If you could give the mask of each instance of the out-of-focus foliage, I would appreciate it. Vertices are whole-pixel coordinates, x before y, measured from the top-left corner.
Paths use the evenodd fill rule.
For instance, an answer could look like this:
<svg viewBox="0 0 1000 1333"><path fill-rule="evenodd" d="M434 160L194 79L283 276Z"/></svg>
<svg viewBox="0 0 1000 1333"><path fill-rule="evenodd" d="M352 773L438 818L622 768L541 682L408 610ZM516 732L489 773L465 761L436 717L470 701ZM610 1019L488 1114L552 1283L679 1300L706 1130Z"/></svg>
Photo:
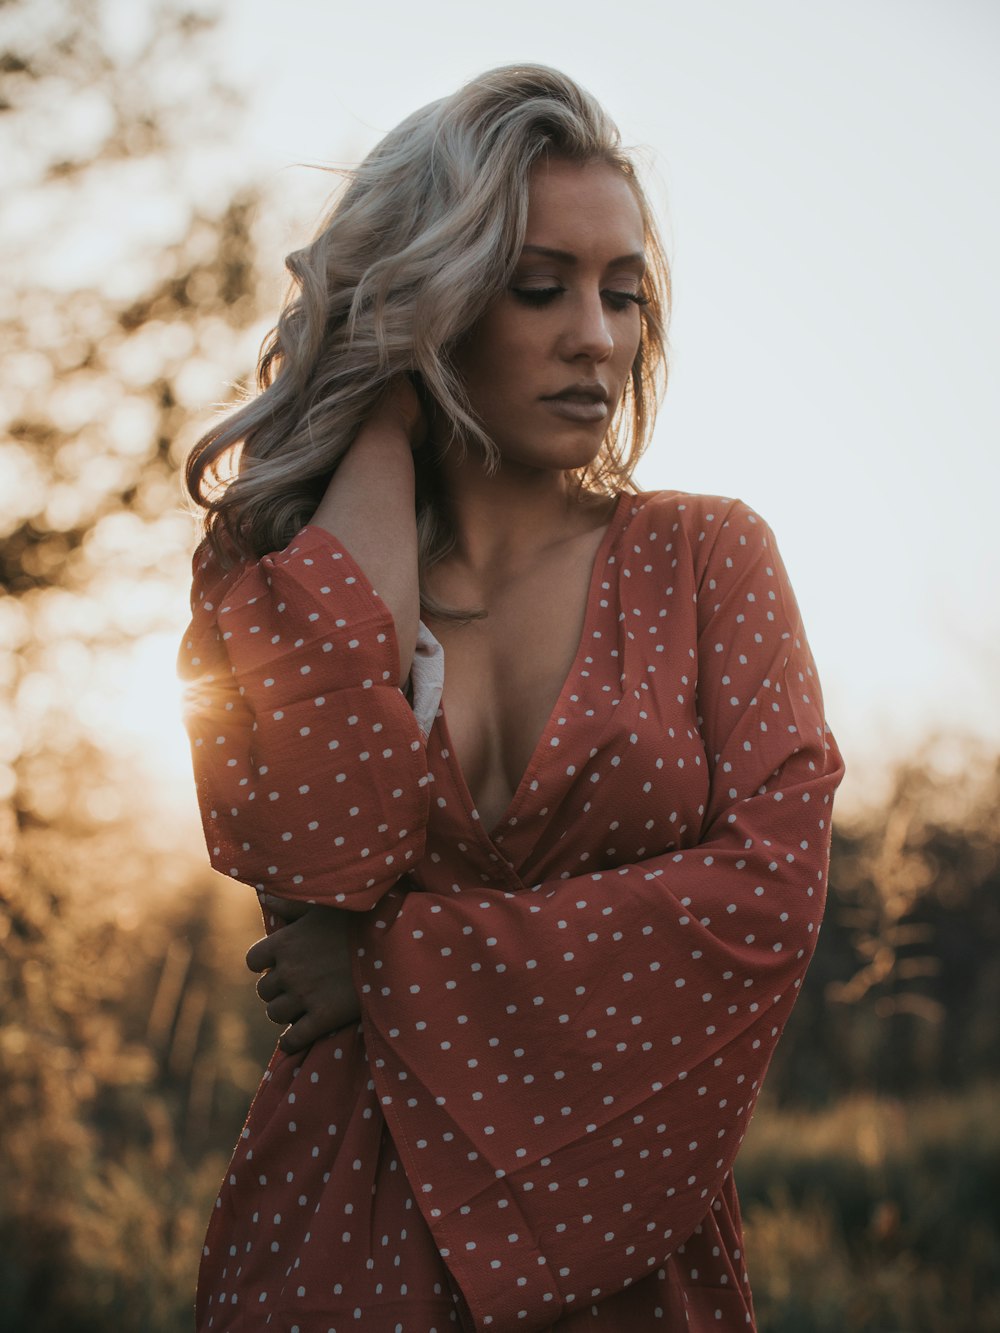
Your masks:
<svg viewBox="0 0 1000 1333"><path fill-rule="evenodd" d="M225 996L242 979L217 951L234 933L219 922L234 900L220 897L202 867L200 835L109 742L121 662L129 647L176 637L195 526L181 499L178 465L206 406L251 367L259 334L253 195L224 164L236 103L212 74L211 17L192 5L89 0L8 0L0 9L0 283L0 920L0 1330L100 1330L189 1328L200 1238L228 1149L271 1044L262 1024L257 1050ZM151 679L140 710L171 712L159 679Z"/></svg>
<svg viewBox="0 0 1000 1333"><path fill-rule="evenodd" d="M136 829L18 828L11 810L0 810L0 1124L0 1329L5 1333L98 1333L190 1328L195 1270L205 1224L227 1155L258 1078L266 1045L251 1049L246 1017L235 1011L233 993L242 980L219 945L248 923L187 859L146 850Z"/></svg>
<svg viewBox="0 0 1000 1333"><path fill-rule="evenodd" d="M176 607L194 531L176 476L196 415L252 366L258 335L255 245L250 231L256 200L221 169L234 98L211 75L210 19L189 7L68 0L38 3L10 0L0 10L0 155L4 162L4 205L0 220L0 272L7 295L0 307L0 657L0 790L28 814L48 818L80 799L100 814L100 797L66 781L66 756L88 731L87 708L111 657L124 644L176 624Z"/></svg>
<svg viewBox="0 0 1000 1333"><path fill-rule="evenodd" d="M747 1258L761 1333L983 1333L1000 1327L1000 1229L996 1212L1000 1188L1000 1120L996 1113L1000 1084L992 1080L958 1094L943 1091L913 1100L850 1093L822 1111L758 1109L735 1169L742 1204Z"/></svg>
<svg viewBox="0 0 1000 1333"><path fill-rule="evenodd" d="M897 770L894 789L883 806L871 809L863 821L847 828L835 825L829 902L816 953L800 999L787 1026L767 1085L781 1101L824 1105L849 1088L901 1094L972 1084L983 1077L1000 1078L1000 757L969 742L957 747L939 740L928 744Z"/></svg>

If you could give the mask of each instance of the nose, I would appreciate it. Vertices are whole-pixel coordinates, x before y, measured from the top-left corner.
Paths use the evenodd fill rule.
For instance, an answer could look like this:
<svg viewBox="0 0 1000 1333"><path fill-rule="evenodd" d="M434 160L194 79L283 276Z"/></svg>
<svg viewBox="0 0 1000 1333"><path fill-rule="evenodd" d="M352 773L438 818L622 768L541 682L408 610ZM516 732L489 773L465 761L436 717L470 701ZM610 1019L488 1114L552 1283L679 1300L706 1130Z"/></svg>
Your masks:
<svg viewBox="0 0 1000 1333"><path fill-rule="evenodd" d="M580 292L575 300L568 302L565 308L568 316L562 339L562 350L567 359L585 358L597 362L607 360L614 351L614 339L603 299L599 290L591 292Z"/></svg>

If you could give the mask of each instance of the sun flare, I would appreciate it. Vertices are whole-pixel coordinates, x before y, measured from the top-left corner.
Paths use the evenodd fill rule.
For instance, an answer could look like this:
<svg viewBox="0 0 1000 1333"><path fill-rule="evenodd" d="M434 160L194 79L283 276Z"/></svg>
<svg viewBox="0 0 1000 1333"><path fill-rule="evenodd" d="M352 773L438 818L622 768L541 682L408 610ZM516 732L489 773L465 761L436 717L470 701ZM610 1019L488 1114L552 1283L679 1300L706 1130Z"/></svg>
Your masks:
<svg viewBox="0 0 1000 1333"><path fill-rule="evenodd" d="M99 726L106 744L139 760L144 770L166 789L172 789L180 796L186 796L192 781L189 747L182 719L182 686L176 674L176 656L179 637L167 632L156 632L143 637L127 650L116 655L105 663L104 680L98 698L92 700L90 724Z"/></svg>

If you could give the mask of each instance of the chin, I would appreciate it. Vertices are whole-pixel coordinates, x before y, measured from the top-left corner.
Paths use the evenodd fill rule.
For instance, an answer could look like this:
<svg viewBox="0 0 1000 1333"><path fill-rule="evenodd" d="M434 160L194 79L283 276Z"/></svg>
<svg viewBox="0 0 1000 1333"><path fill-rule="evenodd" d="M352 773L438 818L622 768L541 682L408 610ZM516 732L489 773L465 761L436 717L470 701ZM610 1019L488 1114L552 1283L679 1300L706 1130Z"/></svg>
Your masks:
<svg viewBox="0 0 1000 1333"><path fill-rule="evenodd" d="M532 448L524 446L505 448L501 445L501 465L510 465L548 471L560 471L585 468L594 462L600 453L603 437L596 438L592 432L587 439L582 432L575 438L549 439L537 442Z"/></svg>

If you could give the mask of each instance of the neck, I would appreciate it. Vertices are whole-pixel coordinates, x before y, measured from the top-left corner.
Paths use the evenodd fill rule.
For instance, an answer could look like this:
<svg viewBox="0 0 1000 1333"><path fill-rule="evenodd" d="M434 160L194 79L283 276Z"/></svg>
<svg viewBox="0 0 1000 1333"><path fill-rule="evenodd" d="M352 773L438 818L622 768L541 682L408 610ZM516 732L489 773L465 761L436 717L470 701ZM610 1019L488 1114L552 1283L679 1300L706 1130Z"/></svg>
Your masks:
<svg viewBox="0 0 1000 1333"><path fill-rule="evenodd" d="M563 471L534 467L503 461L492 476L485 471L482 450L471 445L464 460L457 457L457 449L450 450L438 466L442 499L455 533L455 544L447 559L485 584L503 571L514 571L532 563L545 549L580 532L596 502L578 489L575 479Z"/></svg>

